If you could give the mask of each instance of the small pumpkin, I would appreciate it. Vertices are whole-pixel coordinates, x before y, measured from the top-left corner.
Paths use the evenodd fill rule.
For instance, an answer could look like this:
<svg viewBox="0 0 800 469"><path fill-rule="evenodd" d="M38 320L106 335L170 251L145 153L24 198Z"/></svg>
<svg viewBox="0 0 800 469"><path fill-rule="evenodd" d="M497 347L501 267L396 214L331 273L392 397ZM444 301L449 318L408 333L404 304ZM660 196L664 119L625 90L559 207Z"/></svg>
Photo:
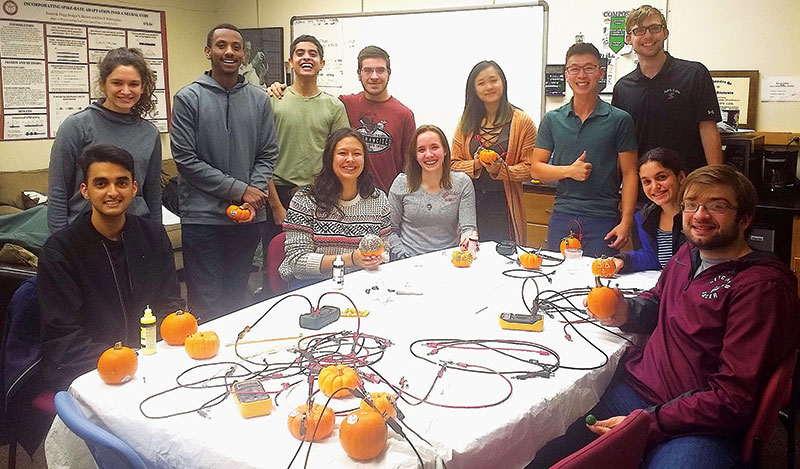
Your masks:
<svg viewBox="0 0 800 469"><path fill-rule="evenodd" d="M395 417L397 413L396 410L396 401L393 394L385 392L374 392L370 394L374 406L386 417ZM365 410L374 410L363 399L360 404L360 409Z"/></svg>
<svg viewBox="0 0 800 469"><path fill-rule="evenodd" d="M349 367L344 365L332 365L322 369L319 374L318 379L318 386L325 396L330 397L336 391L341 388L354 389L359 386L360 380L356 371ZM335 394L334 398L343 398L351 396L349 391L340 391Z"/></svg>
<svg viewBox="0 0 800 469"><path fill-rule="evenodd" d="M569 235L561 239L560 247L560 251L563 256L566 248L570 248L579 249L582 247L580 240L576 237L575 237L574 233L570 231Z"/></svg>
<svg viewBox="0 0 800 469"><path fill-rule="evenodd" d="M206 359L214 357L217 353L220 347L219 339L216 333L212 331L201 331L187 336L185 340L185 350L190 357L196 359Z"/></svg>
<svg viewBox="0 0 800 469"><path fill-rule="evenodd" d="M379 236L369 233L364 235L361 239L359 243L359 248L363 256L377 256L381 255L384 251L384 242Z"/></svg>
<svg viewBox="0 0 800 469"><path fill-rule="evenodd" d="M233 220L238 221L243 221L249 219L251 215L251 211L248 209L240 206L234 205L230 205L226 211L227 216Z"/></svg>
<svg viewBox="0 0 800 469"><path fill-rule="evenodd" d="M97 362L97 370L99 375L104 382L108 384L120 384L129 381L134 375L138 366L138 359L135 352L130 348L123 346L121 342L117 342L113 347L108 349L102 353Z"/></svg>
<svg viewBox="0 0 800 469"><path fill-rule="evenodd" d="M595 276L596 286L591 289L587 297L587 307L595 317L603 319L613 316L616 310L619 299L620 300L618 291L602 285L599 276Z"/></svg>
<svg viewBox="0 0 800 469"><path fill-rule="evenodd" d="M519 261L522 266L527 269L537 269L541 266L542 262L542 257L536 254L532 253L524 253L519 256Z"/></svg>
<svg viewBox="0 0 800 469"><path fill-rule="evenodd" d="M601 257L594 260L591 267L593 275L598 276L602 278L609 278L614 276L616 272L616 265L612 259L605 256L606 255L601 255Z"/></svg>
<svg viewBox="0 0 800 469"><path fill-rule="evenodd" d="M323 406L319 404L314 404L310 412L306 404L299 406L289 413L288 420L288 427L292 436L301 441L320 441L325 438L332 432L335 421L335 413L329 406L322 412ZM319 426L317 428L317 422L319 422Z"/></svg>
<svg viewBox="0 0 800 469"><path fill-rule="evenodd" d="M190 313L179 310L166 316L162 322L160 328L162 338L170 345L184 345L186 337L197 332L198 328L196 318Z"/></svg>
<svg viewBox="0 0 800 469"><path fill-rule="evenodd" d="M453 264L457 267L469 267L474 259L473 255L470 251L458 250L453 252L451 260Z"/></svg>
<svg viewBox="0 0 800 469"><path fill-rule="evenodd" d="M385 450L388 432L384 418L373 410L359 409L349 414L340 425L339 434L341 446L352 459L359 460L366 460L373 459Z"/></svg>
<svg viewBox="0 0 800 469"><path fill-rule="evenodd" d="M499 159L499 155L495 151L486 149L481 149L478 155L479 159L485 164L491 164L495 162Z"/></svg>

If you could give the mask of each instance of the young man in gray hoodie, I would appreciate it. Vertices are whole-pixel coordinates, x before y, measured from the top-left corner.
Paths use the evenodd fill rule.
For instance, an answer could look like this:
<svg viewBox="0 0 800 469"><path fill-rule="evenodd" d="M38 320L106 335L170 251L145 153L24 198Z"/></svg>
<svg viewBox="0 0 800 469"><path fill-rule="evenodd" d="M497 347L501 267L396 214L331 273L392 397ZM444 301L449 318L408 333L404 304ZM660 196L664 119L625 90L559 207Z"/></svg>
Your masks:
<svg viewBox="0 0 800 469"><path fill-rule="evenodd" d="M273 113L268 97L262 90L246 82L238 72L245 55L243 36L237 27L221 23L208 33L205 54L211 62L211 69L174 95L171 136L172 152L180 174L179 188L184 266L189 306L197 316L209 320L245 306L249 298L247 287L254 252L261 237L267 207L267 188L272 175L278 152ZM243 206L251 211L250 218L235 222L225 214L230 204Z"/></svg>

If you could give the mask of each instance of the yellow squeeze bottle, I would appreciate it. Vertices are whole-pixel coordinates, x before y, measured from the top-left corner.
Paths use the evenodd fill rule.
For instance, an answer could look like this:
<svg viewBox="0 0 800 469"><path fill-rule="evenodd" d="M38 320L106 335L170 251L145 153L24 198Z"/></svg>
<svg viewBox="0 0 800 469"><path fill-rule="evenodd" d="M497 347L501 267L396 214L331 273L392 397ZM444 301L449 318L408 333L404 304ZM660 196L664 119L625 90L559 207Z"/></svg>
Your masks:
<svg viewBox="0 0 800 469"><path fill-rule="evenodd" d="M153 314L149 305L144 309L144 314L140 320L141 328L141 350L144 355L156 354L156 318Z"/></svg>

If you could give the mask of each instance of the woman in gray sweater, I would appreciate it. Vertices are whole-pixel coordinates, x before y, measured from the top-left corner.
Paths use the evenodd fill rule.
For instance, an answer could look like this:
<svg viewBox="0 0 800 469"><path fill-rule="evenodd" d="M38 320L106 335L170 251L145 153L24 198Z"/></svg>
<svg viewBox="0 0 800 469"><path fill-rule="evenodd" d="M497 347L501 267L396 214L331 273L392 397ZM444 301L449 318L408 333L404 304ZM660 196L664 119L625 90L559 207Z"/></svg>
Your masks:
<svg viewBox="0 0 800 469"><path fill-rule="evenodd" d="M466 243L469 237L476 229L475 194L471 178L463 173L450 171L451 154L447 139L441 129L432 125L422 125L414 133L406 160L406 172L398 175L391 186L389 193L392 229L389 239L391 251L394 258L405 258Z"/></svg>
<svg viewBox="0 0 800 469"><path fill-rule="evenodd" d="M128 151L134 158L135 170L139 191L128 209L128 213L149 218L161 224L161 198L160 177L162 153L159 133L155 126L141 117L155 108L152 98L156 83L156 78L140 51L123 47L109 51L98 65L99 71L98 86L104 97L82 110L69 116L59 127L51 152L49 171L48 228L52 234L71 223L82 213L90 210L91 206L80 194L80 185L84 178L78 166L78 160L85 146L96 143L108 143Z"/></svg>

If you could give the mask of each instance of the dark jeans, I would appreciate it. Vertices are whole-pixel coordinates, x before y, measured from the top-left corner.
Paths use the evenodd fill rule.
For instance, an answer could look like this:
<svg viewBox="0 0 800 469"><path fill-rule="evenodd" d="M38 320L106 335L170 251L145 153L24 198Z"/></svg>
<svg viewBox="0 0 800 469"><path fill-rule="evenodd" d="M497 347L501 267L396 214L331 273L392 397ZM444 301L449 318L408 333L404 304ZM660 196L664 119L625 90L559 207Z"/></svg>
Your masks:
<svg viewBox="0 0 800 469"><path fill-rule="evenodd" d="M738 447L728 440L718 437L698 435L688 435L665 441L647 450L641 468L734 468L738 458ZM595 439L596 435L586 428L585 419L582 417L569 426L565 434L551 441L538 451L534 460L526 469L548 468L567 456L582 448ZM589 413L601 420L616 416L626 416L635 409L649 408L652 404L642 398L617 375L604 393L599 402Z"/></svg>
<svg viewBox="0 0 800 469"><path fill-rule="evenodd" d="M232 225L216 225L182 224L182 249L184 261L184 270L187 288L187 302L194 315L205 322L239 309L251 303L251 296L247 289L254 253L262 234L264 222Z"/></svg>
<svg viewBox="0 0 800 469"><path fill-rule="evenodd" d="M573 231L576 236L582 232L581 244L584 256L593 257L598 257L602 255L611 256L617 254L620 250L611 248L607 245L613 240L604 240L605 235L615 227L620 221L619 217L602 217L568 214L554 210L550 218L547 237L547 250L559 252L561 240Z"/></svg>
<svg viewBox="0 0 800 469"><path fill-rule="evenodd" d="M481 242L490 240L494 241L513 240L514 236L509 231L510 226L507 203L504 191L488 191L476 190L476 222Z"/></svg>

